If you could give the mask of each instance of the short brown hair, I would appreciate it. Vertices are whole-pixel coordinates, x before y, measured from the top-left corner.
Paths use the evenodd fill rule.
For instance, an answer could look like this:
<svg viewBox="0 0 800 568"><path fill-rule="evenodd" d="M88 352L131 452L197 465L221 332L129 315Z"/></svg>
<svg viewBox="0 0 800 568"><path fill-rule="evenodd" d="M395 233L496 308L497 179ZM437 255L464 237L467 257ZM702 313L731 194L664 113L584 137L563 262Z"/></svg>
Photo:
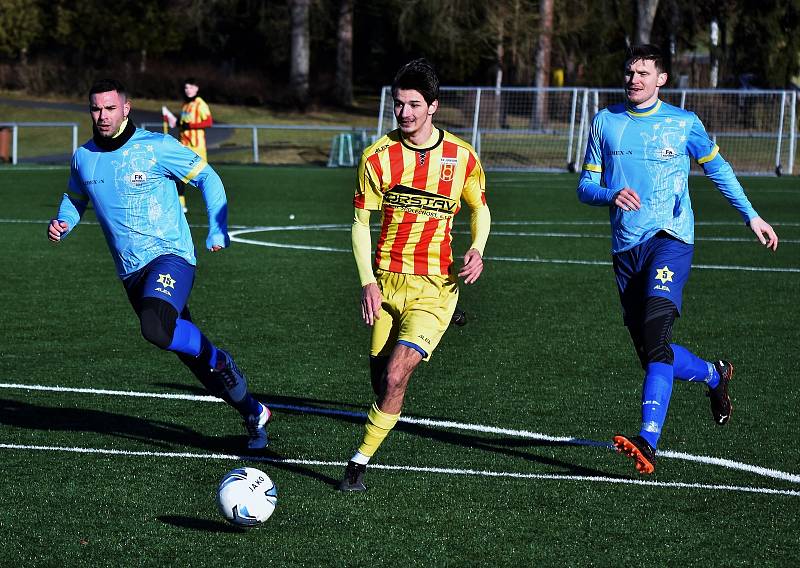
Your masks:
<svg viewBox="0 0 800 568"><path fill-rule="evenodd" d="M425 58L420 58L412 61L403 66L396 75L392 84L392 96L395 97L397 90L402 89L416 90L421 94L428 105L439 98L439 79L432 65Z"/></svg>
<svg viewBox="0 0 800 568"><path fill-rule="evenodd" d="M628 47L625 63L626 68L631 63L635 61L653 61L657 71L660 73L666 73L667 71L662 51L658 46L651 44L639 44Z"/></svg>

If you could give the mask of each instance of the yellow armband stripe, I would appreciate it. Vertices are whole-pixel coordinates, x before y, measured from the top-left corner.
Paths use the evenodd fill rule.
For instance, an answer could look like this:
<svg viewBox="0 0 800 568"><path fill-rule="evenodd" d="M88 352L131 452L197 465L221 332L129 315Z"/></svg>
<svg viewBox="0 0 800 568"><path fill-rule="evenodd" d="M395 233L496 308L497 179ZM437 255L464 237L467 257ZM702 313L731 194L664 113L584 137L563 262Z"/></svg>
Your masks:
<svg viewBox="0 0 800 568"><path fill-rule="evenodd" d="M589 171L597 173L602 173L602 167L598 165L586 163L583 165L583 169Z"/></svg>
<svg viewBox="0 0 800 568"><path fill-rule="evenodd" d="M698 159L697 163L701 165L711 161L718 155L719 151L719 146L715 145L711 152L708 155Z"/></svg>
<svg viewBox="0 0 800 568"><path fill-rule="evenodd" d="M196 177L207 165L206 160L201 159L193 169L183 177L181 181L184 183L187 183Z"/></svg>

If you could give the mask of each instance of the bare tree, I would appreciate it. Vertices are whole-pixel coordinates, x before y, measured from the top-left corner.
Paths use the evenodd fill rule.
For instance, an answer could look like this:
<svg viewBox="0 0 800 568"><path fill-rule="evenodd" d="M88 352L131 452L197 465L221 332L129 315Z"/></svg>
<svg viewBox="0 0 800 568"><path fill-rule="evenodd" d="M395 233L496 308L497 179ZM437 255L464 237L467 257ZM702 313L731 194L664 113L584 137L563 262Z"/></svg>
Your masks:
<svg viewBox="0 0 800 568"><path fill-rule="evenodd" d="M639 44L644 44L649 43L652 29L656 13L658 6L659 0L637 0L637 25L635 37L635 42Z"/></svg>
<svg viewBox="0 0 800 568"><path fill-rule="evenodd" d="M536 60L535 87L542 89L549 86L549 81L551 62L554 0L540 0L540 30ZM536 101L534 117L534 128L542 128L545 123L547 103L547 93L543 90L538 90L536 96Z"/></svg>
<svg viewBox="0 0 800 568"><path fill-rule="evenodd" d="M342 105L351 106L353 102L353 79L352 60L353 38L353 0L340 0L337 33L338 38L337 45L337 58L334 95L337 102Z"/></svg>
<svg viewBox="0 0 800 568"><path fill-rule="evenodd" d="M309 10L311 0L290 0L291 40L290 71L290 86L294 103L303 108L309 103L309 83L310 49Z"/></svg>

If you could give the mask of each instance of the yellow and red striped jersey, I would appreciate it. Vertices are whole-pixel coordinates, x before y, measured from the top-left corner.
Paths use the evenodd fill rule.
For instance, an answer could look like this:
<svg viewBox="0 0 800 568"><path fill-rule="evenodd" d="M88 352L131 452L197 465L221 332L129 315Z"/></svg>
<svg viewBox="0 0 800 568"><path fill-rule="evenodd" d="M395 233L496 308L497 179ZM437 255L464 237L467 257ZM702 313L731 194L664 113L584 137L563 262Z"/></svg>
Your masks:
<svg viewBox="0 0 800 568"><path fill-rule="evenodd" d="M354 200L355 208L381 211L381 225L375 260L378 267L386 271L423 275L447 275L454 261L451 246L451 232L453 216L459 211L462 197L472 210L485 206L485 174L474 149L467 143L448 132L440 129L434 144L426 148L416 148L404 141L398 129L387 134L365 150L359 163L358 186Z"/></svg>
<svg viewBox="0 0 800 568"><path fill-rule="evenodd" d="M213 123L210 109L208 105L202 98L198 96L183 105L180 120L181 129L180 142L184 145L189 147L199 154L203 159L207 159L206 152L206 144L204 128L210 127Z"/></svg>

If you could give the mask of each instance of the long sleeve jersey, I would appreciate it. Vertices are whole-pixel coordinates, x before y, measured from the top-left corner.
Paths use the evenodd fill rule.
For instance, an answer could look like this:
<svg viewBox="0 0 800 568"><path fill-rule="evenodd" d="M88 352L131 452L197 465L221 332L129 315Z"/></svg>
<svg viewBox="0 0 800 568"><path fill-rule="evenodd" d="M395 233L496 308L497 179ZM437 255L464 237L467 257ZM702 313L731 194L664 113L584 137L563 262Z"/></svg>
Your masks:
<svg viewBox="0 0 800 568"><path fill-rule="evenodd" d="M358 171L358 185L354 199L354 208L381 212L381 227L375 255L375 264L381 269L397 273L448 275L453 263L451 233L453 217L460 210L462 198L473 212L487 207L485 193L485 175L476 153L470 145L445 130L435 130L427 147L413 147L403 139L399 129L386 134L363 152ZM489 229L487 224L476 246L482 252Z"/></svg>
<svg viewBox="0 0 800 568"><path fill-rule="evenodd" d="M91 200L120 277L124 277L138 270L157 257L166 254L175 254L195 266L196 259L189 227L178 199L175 182L191 183L201 190L207 205L209 228L206 246L227 246L229 242L227 231L227 201L222 181L213 169L195 153L169 136L136 128L128 141L116 150L104 151L91 139L73 154L68 190L63 196L57 218L68 223L70 232L77 225Z"/></svg>
<svg viewBox="0 0 800 568"><path fill-rule="evenodd" d="M747 222L758 215L747 198L730 165L721 155L717 146L709 137L702 123L695 114L658 100L650 109L635 110L624 104L610 106L597 114L591 126L584 164L577 191L580 201L592 205L609 206L612 231L612 254L626 251L650 238L663 230L689 245L694 242L694 218L688 188L690 158L694 158L718 189ZM625 211L612 205L615 195L626 186L632 189L640 196L641 208L637 211Z"/></svg>

